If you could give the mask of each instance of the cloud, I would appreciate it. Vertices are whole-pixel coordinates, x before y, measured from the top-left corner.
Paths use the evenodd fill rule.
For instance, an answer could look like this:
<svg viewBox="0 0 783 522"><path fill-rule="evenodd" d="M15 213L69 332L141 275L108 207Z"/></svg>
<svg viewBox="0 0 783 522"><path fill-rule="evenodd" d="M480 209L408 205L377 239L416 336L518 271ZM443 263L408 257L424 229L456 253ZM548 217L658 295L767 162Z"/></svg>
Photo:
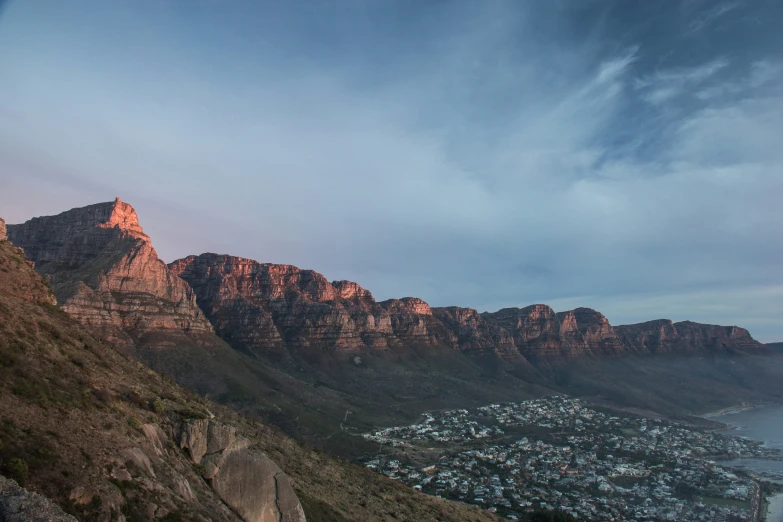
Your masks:
<svg viewBox="0 0 783 522"><path fill-rule="evenodd" d="M652 105L661 105L681 95L692 92L729 65L729 61L725 58L721 57L704 64L692 67L685 67L660 70L650 75L636 79L634 83L636 89L641 92L643 99Z"/></svg>
<svg viewBox="0 0 783 522"><path fill-rule="evenodd" d="M781 286L779 259L783 258L781 152L776 140L783 125L782 67L774 56L737 39L730 53L706 30L703 49L675 30L680 8L661 4L646 18L596 3L581 7L529 9L516 2L465 2L409 8L393 2L303 12L292 7L219 9L205 5L175 16L123 8L123 15L84 19L85 12L40 14L18 2L8 11L0 41L0 214L13 221L119 196L135 205L164 260L210 250L316 269L332 279L354 279L381 298L417 295L436 305L463 305L485 310L547 301L561 308L583 305L598 308L618 323L661 317L757 325L773 337L772 318L779 317L778 295L759 290ZM728 23L745 8L738 6L701 17ZM59 21L36 40L29 32L54 14Z"/></svg>
<svg viewBox="0 0 783 522"><path fill-rule="evenodd" d="M697 33L716 23L721 18L725 15L735 10L740 6L740 2L721 2L701 12L690 21L689 27L691 34Z"/></svg>

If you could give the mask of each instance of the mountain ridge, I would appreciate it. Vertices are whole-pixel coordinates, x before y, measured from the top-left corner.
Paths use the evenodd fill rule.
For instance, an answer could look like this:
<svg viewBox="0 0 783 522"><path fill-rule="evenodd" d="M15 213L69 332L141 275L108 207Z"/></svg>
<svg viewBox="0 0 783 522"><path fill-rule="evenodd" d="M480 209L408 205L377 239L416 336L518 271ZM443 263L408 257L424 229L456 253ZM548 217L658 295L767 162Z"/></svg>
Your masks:
<svg viewBox="0 0 783 522"><path fill-rule="evenodd" d="M376 301L371 292L351 281L330 282L318 272L222 254L206 253L176 260L167 266L192 286L197 296L197 301L209 318L219 316L219 300L237 307L240 300L251 303L258 315L257 324L244 326L248 331L268 331L268 337L256 341L258 348L273 346L279 352L287 341L294 345L302 344L302 338L319 339L338 350L387 349L399 343L439 344L469 353L519 359L558 357L575 357L585 355L613 357L629 353L643 354L656 352L689 353L701 350L738 350L765 351L764 345L754 340L744 328L682 321L676 323L667 319L613 327L602 313L585 307L557 313L545 303L480 313L476 309L459 307L432 307L416 296ZM669 324L669 331L646 331L659 321ZM309 325L291 324L292 316L303 318ZM278 320L284 310L288 310L287 317ZM234 324L233 331L244 328ZM678 342L670 342L669 335Z"/></svg>
<svg viewBox="0 0 783 522"><path fill-rule="evenodd" d="M648 331L656 321L614 326L598 311L584 307L558 312L544 304L507 308L490 313L462 307L432 307L417 296L376 301L371 292L354 281L331 281L316 271L285 264L263 263L248 258L210 253L188 256L165 265L158 257L132 206L117 198L112 202L100 203L32 219L22 224L7 226L9 239L35 261L38 271L47 276L65 310L89 323L103 322L120 328L131 321L136 329L163 329L213 333L213 327L195 301L215 298L196 277L214 276L222 267L223 275L209 280L211 285L238 277L246 287L240 289L236 280L220 290L238 297L271 300L284 299L287 291L299 292L300 301L323 304L339 302L344 310L310 307L332 331L323 335L340 349L386 348L397 343L443 344L458 350L460 336L452 327L461 327L463 339L481 337L478 331L465 332L466 327L494 331L494 355L517 357L507 349L510 340L523 357L569 357L582 355L615 356L628 351L640 353L662 350L687 352L699 349L698 342L710 346L735 340L742 349L764 350L743 328L666 320L669 330ZM89 248L115 248L114 266L123 265L121 270L106 270L98 277L79 278L83 265L96 262ZM257 307L257 327L269 333L262 344L275 345L282 338L279 327L272 329L269 309L265 314ZM140 312L149 302L117 303L117 296L147 294L159 299L151 313ZM110 321L95 316L91 309L109 309ZM308 331L301 332L292 343L307 344ZM287 322L287 330L308 327ZM70 241L79 234L87 236L78 242ZM255 288L247 287L249 279L255 279ZM446 329L441 316L453 325ZM680 340L676 343L668 342L671 335ZM470 327L462 320L471 315ZM119 331L114 341L123 340ZM310 327L314 335L321 333Z"/></svg>

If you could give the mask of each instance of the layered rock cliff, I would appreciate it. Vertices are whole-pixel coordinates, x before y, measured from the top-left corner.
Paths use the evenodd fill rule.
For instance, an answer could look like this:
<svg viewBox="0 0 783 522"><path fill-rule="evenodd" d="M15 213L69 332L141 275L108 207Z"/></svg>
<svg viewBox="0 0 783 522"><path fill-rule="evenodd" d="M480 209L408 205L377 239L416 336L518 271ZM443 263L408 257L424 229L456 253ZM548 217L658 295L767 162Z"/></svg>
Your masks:
<svg viewBox="0 0 783 522"><path fill-rule="evenodd" d="M434 331L440 330L441 336L448 337L426 303L416 298L393 299L377 303L369 291L350 281L330 282L319 273L287 265L265 264L243 258L214 254L203 254L178 260L169 265L172 271L189 283L194 290L199 305L214 325L218 334L232 346L254 355L283 354L288 350L300 351L311 349L345 352L354 352L367 349L384 350L412 345L431 346L443 343Z"/></svg>
<svg viewBox="0 0 783 522"><path fill-rule="evenodd" d="M212 333L212 327L196 304L192 289L168 269L158 257L149 238L142 229L132 206L117 200L67 211L55 216L33 218L23 224L7 226L9 240L23 249L28 258L35 262L37 270L48 279L61 306L75 318L114 343L129 345L152 333L186 334Z"/></svg>
<svg viewBox="0 0 783 522"><path fill-rule="evenodd" d="M464 352L482 356L499 355L505 359L514 359L522 357L512 337L507 330L492 324L474 309L457 307L432 308L433 313L441 322L443 326L443 332L442 337L451 343L455 343Z"/></svg>
<svg viewBox="0 0 783 522"><path fill-rule="evenodd" d="M613 357L629 353L725 349L749 350L759 346L744 330L734 327L716 327L679 322L678 342L667 348L669 334L664 324L655 341L652 334L644 334L641 340L634 337L634 326L622 327L622 337L602 314L587 307L557 313L549 306L541 304L480 314L471 308L451 307L432 308L419 298L392 299L378 303L369 291L350 281L330 282L319 273L286 265L267 264L227 255L204 254L175 261L168 266L193 287L198 303L221 337L234 347L254 355L283 355L290 349L356 352L368 349L387 350L409 346L446 348L481 357L494 356L506 359L565 359L582 356Z"/></svg>
<svg viewBox="0 0 783 522"><path fill-rule="evenodd" d="M154 338L155 347L172 344L171 337L184 336L197 343L200 335L210 343L216 333L236 349L251 355L282 357L292 353L352 353L364 351L404 353L412 349L450 350L479 357L495 357L507 360L542 359L568 359L581 356L613 357L629 353L756 350L761 346L742 328L658 321L614 328L602 314L586 307L558 313L544 303L480 314L474 309L455 307L431 308L425 301L412 297L377 302L369 291L350 281L329 281L317 272L288 265L270 264L227 255L205 254L180 259L166 266L157 256L132 207L118 199L7 227L9 238L34 260L38 270L48 278L61 305L73 316L113 342L130 345Z"/></svg>
<svg viewBox="0 0 783 522"><path fill-rule="evenodd" d="M670 320L660 319L636 324L614 327L624 347L629 351L647 353L691 353L704 351L719 352L739 351L746 352L766 352L764 345L753 339L747 330L734 326L707 325L688 321L674 323Z"/></svg>
<svg viewBox="0 0 783 522"><path fill-rule="evenodd" d="M612 356L621 354L623 349L613 329L606 318L600 313L588 308L579 308L571 311L556 313L549 305L537 304L521 308L506 308L493 313L482 314L488 323L509 333L517 349L525 356L532 359L549 358L568 358L586 355L603 356Z"/></svg>

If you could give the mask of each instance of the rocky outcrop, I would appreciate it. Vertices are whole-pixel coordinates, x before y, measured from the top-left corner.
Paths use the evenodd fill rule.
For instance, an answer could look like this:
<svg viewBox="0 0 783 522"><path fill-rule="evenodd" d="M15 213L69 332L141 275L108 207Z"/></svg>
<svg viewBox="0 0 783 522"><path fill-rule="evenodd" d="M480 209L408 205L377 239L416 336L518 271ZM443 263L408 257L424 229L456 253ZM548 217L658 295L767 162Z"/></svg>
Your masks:
<svg viewBox="0 0 783 522"><path fill-rule="evenodd" d="M6 224L4 220L0 217L0 241L4 241L7 240Z"/></svg>
<svg viewBox="0 0 783 522"><path fill-rule="evenodd" d="M557 313L557 316L563 326L563 337L574 341L585 351L594 355L609 356L615 356L623 353L624 349L618 337L606 317L591 308L577 308L570 311Z"/></svg>
<svg viewBox="0 0 783 522"><path fill-rule="evenodd" d="M650 353L662 353L727 352L734 351L749 352L766 352L765 346L754 340L747 330L734 326L707 325L688 321L674 323L669 320L662 319L636 324L619 326L615 328L626 350L635 352Z"/></svg>
<svg viewBox="0 0 783 522"><path fill-rule="evenodd" d="M149 238L142 229L132 206L117 200L72 210L53 216L34 218L23 224L7 226L9 239L24 250L25 254L36 263L37 270L47 277L62 308L81 322L111 341L123 345L132 344L147 334L163 332L182 334L212 333L212 327L196 304L193 291L158 258Z"/></svg>
<svg viewBox="0 0 783 522"><path fill-rule="evenodd" d="M493 313L482 314L488 323L509 333L515 346L525 357L534 359L549 358L568 358L586 355L614 356L622 353L623 349L609 322L602 314L587 308L579 308L571 311L556 313L549 305L537 304L521 308L506 308Z"/></svg>
<svg viewBox="0 0 783 522"><path fill-rule="evenodd" d="M42 495L28 491L21 487L14 481L0 476L0 521L7 522L77 522L77 519L63 512L61 508Z"/></svg>
<svg viewBox="0 0 783 522"><path fill-rule="evenodd" d="M180 436L180 447L187 451L193 463L199 466L201 474L219 497L225 503L246 522L305 522L305 515L287 476L280 470L278 466L261 451L253 448L247 440L237 437L234 427L207 420L196 420L183 424Z"/></svg>
<svg viewBox="0 0 783 522"><path fill-rule="evenodd" d="M512 337L506 329L489 323L482 314L471 308L453 307L432 308L433 314L442 322L444 331L442 335L451 343L455 343L464 352L483 357L497 355L505 359L520 359L521 355Z"/></svg>
<svg viewBox="0 0 783 522"><path fill-rule="evenodd" d="M538 304L520 308L506 308L493 313L486 313L482 316L492 324L508 332L517 348L527 357L538 358L543 357L576 355L571 352L571 344L563 343L560 334L560 324L554 310L546 305Z"/></svg>

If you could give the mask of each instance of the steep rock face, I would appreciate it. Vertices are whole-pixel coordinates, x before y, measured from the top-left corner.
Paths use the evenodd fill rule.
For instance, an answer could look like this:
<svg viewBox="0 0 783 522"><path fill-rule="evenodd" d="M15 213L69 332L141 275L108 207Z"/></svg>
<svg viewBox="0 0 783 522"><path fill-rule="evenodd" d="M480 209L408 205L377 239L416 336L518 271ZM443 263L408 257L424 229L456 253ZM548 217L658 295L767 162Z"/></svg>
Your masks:
<svg viewBox="0 0 783 522"><path fill-rule="evenodd" d="M568 325L564 329L564 337L578 343L582 349L595 355L612 356L618 355L625 351L623 346L609 321L601 313L589 308L577 308L570 311L558 313L557 315L562 324ZM576 330L572 330L575 324Z"/></svg>
<svg viewBox="0 0 783 522"><path fill-rule="evenodd" d="M752 338L747 330L734 326L724 326L703 324L687 321L674 323L669 320L656 320L643 323L619 326L615 328L624 345L629 351L659 353L728 352L728 351L763 352L767 351L763 345Z"/></svg>
<svg viewBox="0 0 783 522"><path fill-rule="evenodd" d="M177 260L169 265L172 271L189 283L194 290L199 305L214 325L218 334L235 347L251 354L282 354L289 349L299 350L312 349L350 352L369 348L382 350L408 343L431 345L439 342L430 332L430 326L437 323L428 304L414 297L377 303L370 292L349 281L328 282L321 274L287 265L265 264L243 258L209 253Z"/></svg>
<svg viewBox="0 0 783 522"><path fill-rule="evenodd" d="M149 332L210 333L213 329L196 304L192 290L161 261L140 225L135 211L131 206L117 200L70 210L55 216L34 218L23 224L7 226L9 239L24 250L25 254L36 263L37 270L48 278L62 307L81 322L116 343L128 345Z"/></svg>
<svg viewBox="0 0 783 522"><path fill-rule="evenodd" d="M519 359L521 355L508 331L504 329L491 324L479 313L475 309L456 307L432 308L433 314L439 319L444 326L443 334L451 345L455 343L461 351L481 356L498 355L506 359Z"/></svg>
<svg viewBox="0 0 783 522"><path fill-rule="evenodd" d="M560 336L560 323L553 309L547 305L537 304L521 308L505 308L493 313L487 313L483 314L486 320L508 332L512 338L515 345L526 357L572 356L570 344L564 343Z"/></svg>
<svg viewBox="0 0 783 522"><path fill-rule="evenodd" d="M525 357L537 359L556 358L568 358L586 355L616 355L623 352L623 348L607 319L599 313L591 309L581 308L566 312L556 313L549 305L537 304L521 308L506 308L493 313L481 314L489 323L508 332L517 348Z"/></svg>
<svg viewBox="0 0 783 522"><path fill-rule="evenodd" d="M183 424L180 438L180 448L187 450L193 463L199 465L202 476L223 501L246 522L305 522L305 515L288 478L273 461L262 452L251 447L248 441L237 437L235 427L207 420L196 420Z"/></svg>
<svg viewBox="0 0 783 522"><path fill-rule="evenodd" d="M686 346L701 349L707 348L712 351L726 351L730 350L753 351L764 350L763 345L752 338L748 330L735 326L726 326L702 324L688 321L674 323L674 325Z"/></svg>
<svg viewBox="0 0 783 522"><path fill-rule="evenodd" d="M677 329L671 320L663 319L636 324L616 326L615 330L624 345L633 352L667 353L676 351L681 340Z"/></svg>

